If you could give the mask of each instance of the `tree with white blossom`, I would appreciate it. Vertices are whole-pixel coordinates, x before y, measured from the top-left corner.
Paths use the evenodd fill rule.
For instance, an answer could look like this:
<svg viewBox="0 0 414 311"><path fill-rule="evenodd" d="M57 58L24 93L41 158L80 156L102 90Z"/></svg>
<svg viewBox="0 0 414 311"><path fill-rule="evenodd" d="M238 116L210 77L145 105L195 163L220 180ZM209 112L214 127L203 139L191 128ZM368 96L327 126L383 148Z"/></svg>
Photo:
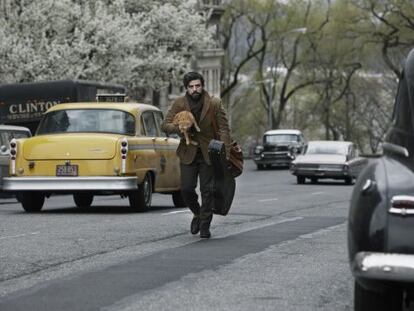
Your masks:
<svg viewBox="0 0 414 311"><path fill-rule="evenodd" d="M150 86L156 89L165 85L179 73L188 69L193 52L206 46L211 39L211 33L206 27L205 19L197 10L195 0L181 1L149 1L108 0L43 0L39 1L21 0L2 0L0 8L0 42L0 83L12 83L67 79L85 79L124 84L131 90Z"/></svg>

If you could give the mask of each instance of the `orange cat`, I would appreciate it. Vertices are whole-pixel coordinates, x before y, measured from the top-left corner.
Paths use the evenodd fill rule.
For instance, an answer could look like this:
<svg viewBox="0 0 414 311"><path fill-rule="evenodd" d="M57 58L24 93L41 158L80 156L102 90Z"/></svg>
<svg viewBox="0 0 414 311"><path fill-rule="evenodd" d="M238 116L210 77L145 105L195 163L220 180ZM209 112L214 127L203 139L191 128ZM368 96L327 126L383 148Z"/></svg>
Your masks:
<svg viewBox="0 0 414 311"><path fill-rule="evenodd" d="M184 134L186 142L187 145L191 144L190 143L194 145L198 145L198 143L190 139L189 132L190 128L194 125L195 129L200 133L200 129L192 113L189 111L184 110L178 113L174 116L173 123L174 124L178 126L180 131Z"/></svg>

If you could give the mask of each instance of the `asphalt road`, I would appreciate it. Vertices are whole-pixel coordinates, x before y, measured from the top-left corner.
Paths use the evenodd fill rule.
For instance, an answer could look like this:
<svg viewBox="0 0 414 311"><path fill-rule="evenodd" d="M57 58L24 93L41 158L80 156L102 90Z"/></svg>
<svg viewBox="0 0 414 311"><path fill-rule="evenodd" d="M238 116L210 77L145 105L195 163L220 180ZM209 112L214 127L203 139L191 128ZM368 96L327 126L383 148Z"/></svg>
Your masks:
<svg viewBox="0 0 414 311"><path fill-rule="evenodd" d="M247 161L245 173L237 179L236 196L229 216L215 216L212 225L212 239L203 241L189 233L190 214L187 209L172 208L171 196L155 195L153 200L154 208L148 213L132 213L128 207L128 200L113 196L96 198L91 208L84 210L75 208L71 196L59 196L48 199L41 213L27 214L14 199L0 200L0 310L253 310L351 310L353 301L353 280L349 270L346 246L346 220L352 187L338 180L315 184L296 185L296 178L284 169L257 171L252 162Z"/></svg>

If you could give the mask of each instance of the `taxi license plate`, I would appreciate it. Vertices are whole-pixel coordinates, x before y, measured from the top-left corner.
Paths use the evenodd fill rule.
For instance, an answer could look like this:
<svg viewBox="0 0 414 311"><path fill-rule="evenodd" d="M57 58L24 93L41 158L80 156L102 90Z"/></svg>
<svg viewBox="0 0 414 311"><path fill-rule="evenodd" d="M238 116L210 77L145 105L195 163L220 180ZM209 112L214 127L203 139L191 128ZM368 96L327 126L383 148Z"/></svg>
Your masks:
<svg viewBox="0 0 414 311"><path fill-rule="evenodd" d="M56 168L56 176L78 176L78 165L57 165Z"/></svg>

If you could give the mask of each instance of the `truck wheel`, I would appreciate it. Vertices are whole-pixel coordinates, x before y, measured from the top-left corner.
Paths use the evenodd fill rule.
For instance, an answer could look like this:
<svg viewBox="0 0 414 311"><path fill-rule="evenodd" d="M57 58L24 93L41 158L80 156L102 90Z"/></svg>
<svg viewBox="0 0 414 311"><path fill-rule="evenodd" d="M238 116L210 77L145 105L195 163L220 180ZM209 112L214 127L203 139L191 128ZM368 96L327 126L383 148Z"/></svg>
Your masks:
<svg viewBox="0 0 414 311"><path fill-rule="evenodd" d="M130 193L129 195L129 199L130 207L133 209L138 212L144 212L149 210L151 206L152 196L152 181L151 174L147 173L142 183L138 186L138 190Z"/></svg>
<svg viewBox="0 0 414 311"><path fill-rule="evenodd" d="M396 311L403 311L402 305L403 299L402 291L398 289L386 292L377 292L370 290L366 289L360 285L357 281L355 281L354 292L354 311L364 311L368 310L383 311L391 310Z"/></svg>
<svg viewBox="0 0 414 311"><path fill-rule="evenodd" d="M316 184L318 182L318 178L314 177L311 178L311 183Z"/></svg>
<svg viewBox="0 0 414 311"><path fill-rule="evenodd" d="M84 208L90 207L93 201L94 197L93 195L86 193L76 193L78 194L73 194L73 198L75 203L77 207Z"/></svg>
<svg viewBox="0 0 414 311"><path fill-rule="evenodd" d="M24 192L19 194L19 201L21 202L23 209L27 212L37 212L41 210L43 206L45 198L45 197L42 193L36 192Z"/></svg>
<svg viewBox="0 0 414 311"><path fill-rule="evenodd" d="M186 207L187 205L184 200L182 195L181 191L176 191L172 193L172 197L173 201L175 207Z"/></svg>
<svg viewBox="0 0 414 311"><path fill-rule="evenodd" d="M264 165L262 164L257 164L257 170L263 170L264 169Z"/></svg>
<svg viewBox="0 0 414 311"><path fill-rule="evenodd" d="M297 176L297 183L300 184L304 184L305 182L305 177L303 176Z"/></svg>

